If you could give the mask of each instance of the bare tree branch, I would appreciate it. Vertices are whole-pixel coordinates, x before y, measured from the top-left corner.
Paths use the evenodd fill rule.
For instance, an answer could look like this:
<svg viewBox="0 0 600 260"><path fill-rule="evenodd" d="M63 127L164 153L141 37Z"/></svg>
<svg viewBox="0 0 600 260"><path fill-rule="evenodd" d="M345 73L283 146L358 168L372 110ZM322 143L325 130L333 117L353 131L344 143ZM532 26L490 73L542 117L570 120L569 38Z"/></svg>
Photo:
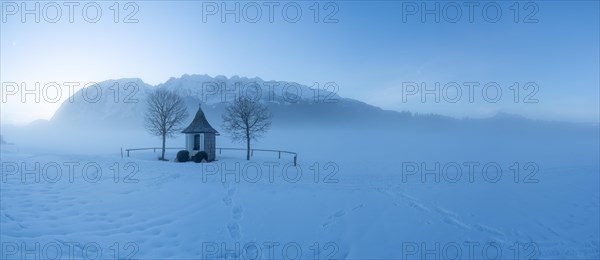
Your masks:
<svg viewBox="0 0 600 260"><path fill-rule="evenodd" d="M147 110L145 116L145 127L151 134L162 137L162 151L161 160L164 160L166 138L174 136L177 133L182 129L182 123L188 116L187 110L182 98L175 93L165 89L159 88L150 94L147 99Z"/></svg>
<svg viewBox="0 0 600 260"><path fill-rule="evenodd" d="M247 143L247 160L249 160L250 154L250 144L251 140L255 140L267 132L271 125L271 120L272 116L269 112L267 107L247 97L242 96L236 99L233 104L227 107L225 113L222 117L223 123L222 127L229 133L234 141L243 142Z"/></svg>

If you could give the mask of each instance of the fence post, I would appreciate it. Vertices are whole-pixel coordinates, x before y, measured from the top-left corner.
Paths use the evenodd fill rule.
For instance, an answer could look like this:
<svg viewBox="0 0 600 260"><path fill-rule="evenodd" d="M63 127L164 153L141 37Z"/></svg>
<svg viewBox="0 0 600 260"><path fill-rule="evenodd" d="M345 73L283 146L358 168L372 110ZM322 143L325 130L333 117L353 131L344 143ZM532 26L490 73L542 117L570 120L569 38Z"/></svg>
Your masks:
<svg viewBox="0 0 600 260"><path fill-rule="evenodd" d="M156 148L153 148L153 152L156 152Z"/></svg>
<svg viewBox="0 0 600 260"><path fill-rule="evenodd" d="M295 155L294 158L294 166L296 166L297 160L297 155Z"/></svg>
<svg viewBox="0 0 600 260"><path fill-rule="evenodd" d="M219 154L221 154L222 149L220 147L219 150Z"/></svg>
<svg viewBox="0 0 600 260"><path fill-rule="evenodd" d="M281 159L281 151L278 152L279 159Z"/></svg>
<svg viewBox="0 0 600 260"><path fill-rule="evenodd" d="M121 146L121 158L123 158L123 150Z"/></svg>
<svg viewBox="0 0 600 260"><path fill-rule="evenodd" d="M127 150L127 157L129 157L129 154L130 150Z"/></svg>

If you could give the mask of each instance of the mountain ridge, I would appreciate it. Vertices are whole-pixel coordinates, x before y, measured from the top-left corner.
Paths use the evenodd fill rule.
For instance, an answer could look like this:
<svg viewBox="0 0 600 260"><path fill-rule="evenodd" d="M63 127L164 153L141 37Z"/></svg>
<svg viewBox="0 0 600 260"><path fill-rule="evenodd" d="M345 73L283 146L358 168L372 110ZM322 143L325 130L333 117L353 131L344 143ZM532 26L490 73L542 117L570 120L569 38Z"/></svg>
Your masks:
<svg viewBox="0 0 600 260"><path fill-rule="evenodd" d="M472 125L492 124L507 125L554 124L563 122L544 121L526 118L520 115L500 112L489 118L456 118L439 114L421 113L414 113L407 111L386 110L359 100L339 96L336 89L321 89L317 91L313 88L293 82L270 80L266 81L259 77L226 76L218 75L213 77L206 74L183 74L180 78L172 77L163 83L152 85L145 83L142 79L134 77L108 80L100 82L90 90L80 89L74 95L73 102L66 100L48 122L53 124L104 126L121 128L142 127L145 110L145 98L153 89L161 87L175 91L182 96L191 115L197 110L197 105L201 103L210 122L220 122L220 115L224 112L225 106L237 96L244 94L258 99L269 107L273 114L275 123L298 125L317 123L321 126L336 125L349 125L355 127L363 127L370 124L385 125L399 125L403 127L443 128L450 129L461 123ZM96 90L101 88L102 96L97 100L93 99Z"/></svg>

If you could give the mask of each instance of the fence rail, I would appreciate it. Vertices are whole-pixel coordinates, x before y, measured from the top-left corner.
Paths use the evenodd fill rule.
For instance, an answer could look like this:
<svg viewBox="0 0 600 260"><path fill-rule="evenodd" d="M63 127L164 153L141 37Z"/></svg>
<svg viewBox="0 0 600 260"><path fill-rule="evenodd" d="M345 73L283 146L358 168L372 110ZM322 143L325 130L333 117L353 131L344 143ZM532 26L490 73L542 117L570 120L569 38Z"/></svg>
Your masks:
<svg viewBox="0 0 600 260"><path fill-rule="evenodd" d="M251 156L254 156L254 151L261 152L274 152L278 153L278 158L281 159L281 154L290 154L294 156L293 159L294 166L296 166L297 162L297 153L289 151L278 150L266 149L250 149ZM130 157L130 151L153 150L153 152L157 152L155 151L163 149L159 147L151 147L149 148L135 148L125 149L127 157ZM240 148L218 148L217 146L216 150L218 150L219 154L221 154L223 149L224 150L236 150L245 151L248 149ZM185 150L185 148L165 148L165 150ZM121 147L121 156L123 159L123 150Z"/></svg>

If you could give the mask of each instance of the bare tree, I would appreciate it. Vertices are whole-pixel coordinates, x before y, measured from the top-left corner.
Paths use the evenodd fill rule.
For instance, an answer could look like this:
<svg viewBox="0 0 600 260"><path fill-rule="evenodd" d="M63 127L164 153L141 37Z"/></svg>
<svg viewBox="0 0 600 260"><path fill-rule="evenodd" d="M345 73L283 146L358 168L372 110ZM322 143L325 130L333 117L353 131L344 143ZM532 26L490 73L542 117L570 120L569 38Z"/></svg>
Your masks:
<svg viewBox="0 0 600 260"><path fill-rule="evenodd" d="M153 135L162 137L162 151L161 160L165 160L165 145L167 137L172 137L182 129L182 123L188 116L187 110L183 99L175 93L165 89L160 88L153 91L147 98L147 110L145 116L145 125L147 130Z"/></svg>
<svg viewBox="0 0 600 260"><path fill-rule="evenodd" d="M255 140L267 131L271 124L271 115L268 110L267 107L247 97L242 96L236 99L233 104L227 107L225 113L222 117L223 121L223 127L226 132L230 133L234 141L244 142L245 140L247 147L247 160L250 160L250 144L251 140Z"/></svg>

